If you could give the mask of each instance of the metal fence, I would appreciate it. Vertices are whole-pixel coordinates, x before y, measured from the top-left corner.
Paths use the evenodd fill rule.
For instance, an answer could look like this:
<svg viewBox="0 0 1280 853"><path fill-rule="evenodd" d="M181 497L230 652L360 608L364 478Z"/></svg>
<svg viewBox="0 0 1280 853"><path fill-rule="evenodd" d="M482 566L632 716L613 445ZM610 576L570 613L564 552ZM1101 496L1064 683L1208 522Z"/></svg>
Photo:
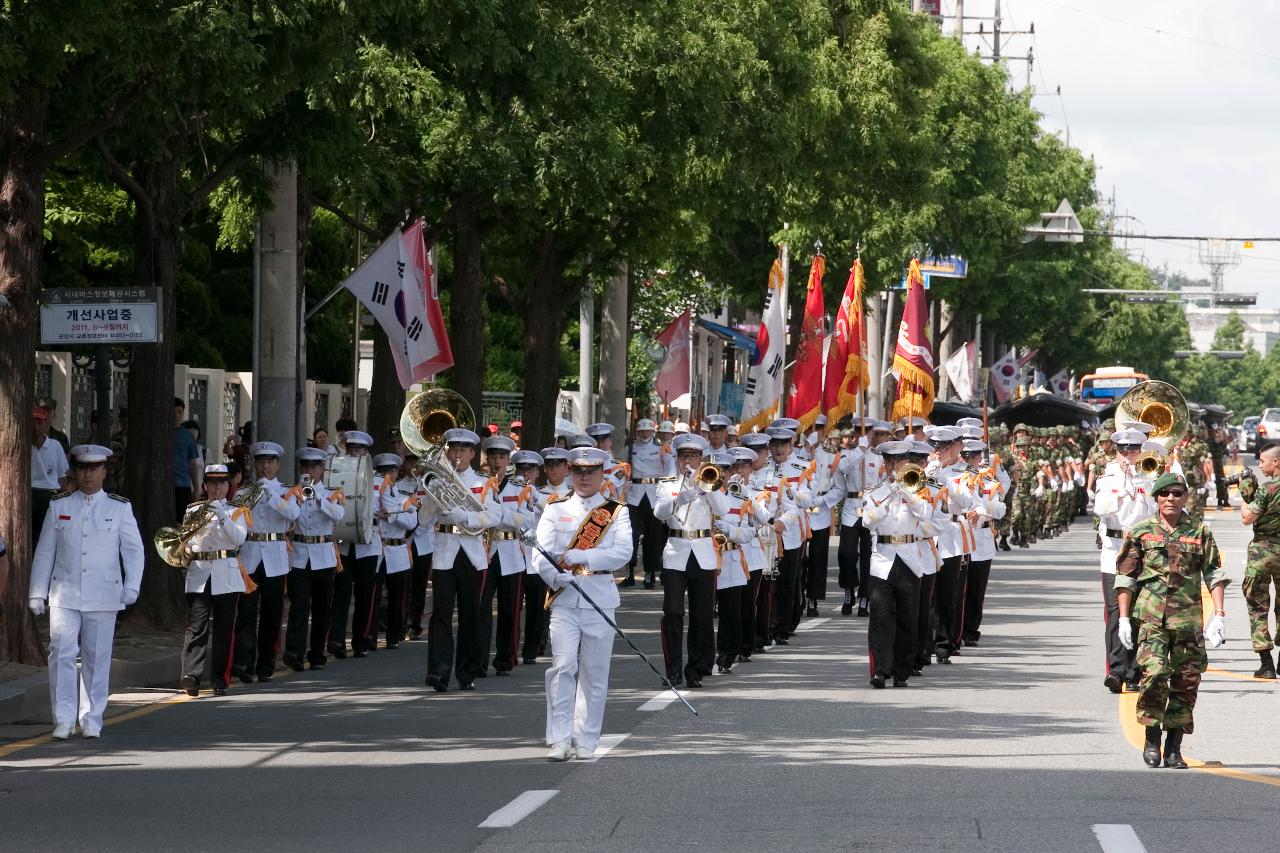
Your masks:
<svg viewBox="0 0 1280 853"><path fill-rule="evenodd" d="M482 395L482 410L480 418L480 425L495 424L502 430L508 429L511 423L516 420L523 420L523 395L517 392L500 392L484 391Z"/></svg>

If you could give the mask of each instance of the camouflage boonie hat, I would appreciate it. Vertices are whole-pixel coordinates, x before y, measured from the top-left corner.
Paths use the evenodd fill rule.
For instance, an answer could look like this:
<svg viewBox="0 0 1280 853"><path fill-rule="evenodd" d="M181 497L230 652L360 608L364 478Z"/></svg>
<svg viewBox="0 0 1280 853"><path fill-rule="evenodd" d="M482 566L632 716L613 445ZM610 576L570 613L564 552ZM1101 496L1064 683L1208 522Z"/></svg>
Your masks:
<svg viewBox="0 0 1280 853"><path fill-rule="evenodd" d="M1013 428L1013 433L1024 432L1030 432L1030 428L1024 423L1017 423Z"/></svg>

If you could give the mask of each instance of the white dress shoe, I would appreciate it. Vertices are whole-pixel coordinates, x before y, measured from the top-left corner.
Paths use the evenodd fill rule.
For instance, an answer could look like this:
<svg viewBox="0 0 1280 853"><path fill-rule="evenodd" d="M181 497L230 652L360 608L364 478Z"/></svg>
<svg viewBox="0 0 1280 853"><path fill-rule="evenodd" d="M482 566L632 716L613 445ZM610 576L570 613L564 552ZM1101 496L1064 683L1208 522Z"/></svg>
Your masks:
<svg viewBox="0 0 1280 853"><path fill-rule="evenodd" d="M101 730L98 728L82 728L82 737L89 739L96 739L101 737Z"/></svg>
<svg viewBox="0 0 1280 853"><path fill-rule="evenodd" d="M72 730L72 726L64 724L57 724L52 733L52 738L60 740L66 740L70 735Z"/></svg>
<svg viewBox="0 0 1280 853"><path fill-rule="evenodd" d="M581 747L576 747L576 756L577 760L592 760L595 756L595 749L588 749Z"/></svg>
<svg viewBox="0 0 1280 853"><path fill-rule="evenodd" d="M572 746L568 744L556 744L550 751L547 756L548 760L558 761L563 761L568 760L574 756L574 750Z"/></svg>

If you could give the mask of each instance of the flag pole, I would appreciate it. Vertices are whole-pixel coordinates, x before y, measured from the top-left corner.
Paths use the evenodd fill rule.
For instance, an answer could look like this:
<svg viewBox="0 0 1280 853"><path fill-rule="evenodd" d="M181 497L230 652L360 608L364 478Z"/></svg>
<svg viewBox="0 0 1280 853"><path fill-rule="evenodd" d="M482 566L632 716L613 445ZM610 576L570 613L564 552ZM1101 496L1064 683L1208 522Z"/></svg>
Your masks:
<svg viewBox="0 0 1280 853"><path fill-rule="evenodd" d="M780 260L782 271L782 278L781 299L783 323L783 341L782 350L785 362L786 349L786 345L790 330L789 315L789 249L787 243L783 241L780 245ZM778 398L775 419L785 417L785 403L787 394L786 367L784 362L782 373L782 380ZM784 230L788 229L785 222Z"/></svg>

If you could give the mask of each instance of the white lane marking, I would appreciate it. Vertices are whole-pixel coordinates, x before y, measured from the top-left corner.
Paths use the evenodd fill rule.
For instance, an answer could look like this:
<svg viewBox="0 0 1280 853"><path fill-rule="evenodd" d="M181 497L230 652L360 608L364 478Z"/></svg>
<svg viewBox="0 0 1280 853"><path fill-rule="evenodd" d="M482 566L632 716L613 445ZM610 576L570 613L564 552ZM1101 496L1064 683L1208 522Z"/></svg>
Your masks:
<svg viewBox="0 0 1280 853"><path fill-rule="evenodd" d="M623 734L612 734L602 735L597 745L594 756L589 759L585 759L582 763L594 763L606 755L628 738L630 733Z"/></svg>
<svg viewBox="0 0 1280 853"><path fill-rule="evenodd" d="M528 790L519 795L509 803L491 814L480 824L478 828L505 828L512 827L553 798L558 794L559 790Z"/></svg>
<svg viewBox="0 0 1280 853"><path fill-rule="evenodd" d="M810 630L830 621L830 617L823 617L821 618L813 618L799 624L796 629L797 632L801 631Z"/></svg>
<svg viewBox="0 0 1280 853"><path fill-rule="evenodd" d="M670 690L664 690L642 704L637 710L641 712L653 712L662 710L676 700L675 694Z"/></svg>
<svg viewBox="0 0 1280 853"><path fill-rule="evenodd" d="M1146 849L1136 834L1131 825L1123 824L1101 824L1090 826L1098 841L1103 853L1146 853Z"/></svg>

